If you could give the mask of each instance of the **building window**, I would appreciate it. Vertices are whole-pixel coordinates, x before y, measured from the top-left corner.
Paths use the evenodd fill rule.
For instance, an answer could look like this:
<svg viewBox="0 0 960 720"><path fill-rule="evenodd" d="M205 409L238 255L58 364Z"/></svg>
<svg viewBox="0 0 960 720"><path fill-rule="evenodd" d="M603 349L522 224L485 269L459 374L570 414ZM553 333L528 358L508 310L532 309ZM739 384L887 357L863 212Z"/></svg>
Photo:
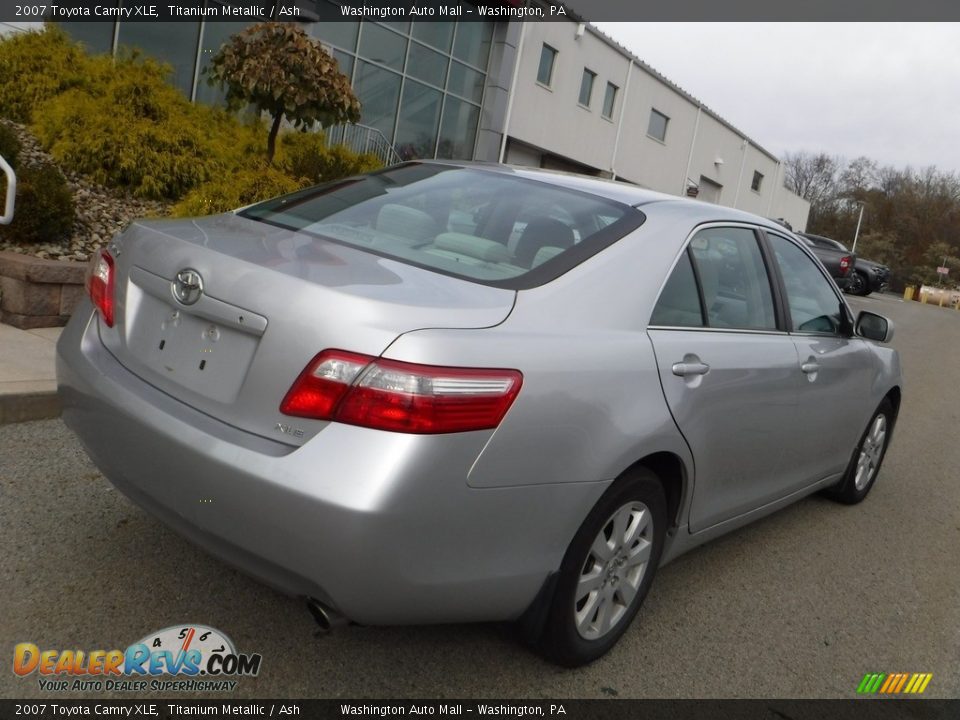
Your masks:
<svg viewBox="0 0 960 720"><path fill-rule="evenodd" d="M537 81L542 84L549 87L552 81L552 76L556 57L558 53L555 49L544 43L542 48L537 77Z"/></svg>
<svg viewBox="0 0 960 720"><path fill-rule="evenodd" d="M210 65L213 58L224 44L234 35L245 29L250 23L223 21L206 21L204 25L200 57L200 66L199 79L195 91L195 100L212 105L220 104L224 101L227 91L218 84L212 84L208 82Z"/></svg>
<svg viewBox="0 0 960 720"><path fill-rule="evenodd" d="M401 72L404 68L404 61L407 51L407 39L400 35L386 28L370 23L364 25L361 33L358 54L374 62L388 67Z"/></svg>
<svg viewBox="0 0 960 720"><path fill-rule="evenodd" d="M360 61L357 65L354 82L354 91L361 104L361 123L375 128L381 132L390 143L394 141L394 131L401 88L401 76L371 63Z"/></svg>
<svg viewBox="0 0 960 720"><path fill-rule="evenodd" d="M121 48L126 48L126 52L136 48L144 55L161 61L171 66L169 81L183 92L188 99L192 97L200 27L200 22L174 22L120 22L118 29L118 53L122 54Z"/></svg>
<svg viewBox="0 0 960 720"><path fill-rule="evenodd" d="M602 111L602 116L608 119L612 119L618 87L608 81L606 88Z"/></svg>
<svg viewBox="0 0 960 720"><path fill-rule="evenodd" d="M590 107L593 85L597 74L584 67L579 94L579 103L586 107Z"/></svg>
<svg viewBox="0 0 960 720"><path fill-rule="evenodd" d="M754 171L751 186L752 191L760 192L763 179L764 175L758 171Z"/></svg>
<svg viewBox="0 0 960 720"><path fill-rule="evenodd" d="M442 105L443 92L409 79L405 82L400 105L399 119L395 141L397 151L403 159L429 158L434 156Z"/></svg>
<svg viewBox="0 0 960 720"><path fill-rule="evenodd" d="M655 109L651 109L647 134L651 137L664 143L669 121L669 117L661 113Z"/></svg>
<svg viewBox="0 0 960 720"><path fill-rule="evenodd" d="M81 42L91 54L112 53L114 34L114 22L98 22L68 21L57 23L65 29L73 40Z"/></svg>

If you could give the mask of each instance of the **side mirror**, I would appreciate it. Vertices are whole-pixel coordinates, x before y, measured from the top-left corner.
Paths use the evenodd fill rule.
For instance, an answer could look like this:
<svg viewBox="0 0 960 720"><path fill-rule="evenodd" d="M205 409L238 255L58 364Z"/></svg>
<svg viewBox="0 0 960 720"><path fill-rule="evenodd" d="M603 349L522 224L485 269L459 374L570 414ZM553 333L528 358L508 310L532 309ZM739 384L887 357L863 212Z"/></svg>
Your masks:
<svg viewBox="0 0 960 720"><path fill-rule="evenodd" d="M892 339L894 334L894 327L892 322L886 318L878 314L867 311L861 311L856 319L855 331L858 336L875 341L886 343Z"/></svg>

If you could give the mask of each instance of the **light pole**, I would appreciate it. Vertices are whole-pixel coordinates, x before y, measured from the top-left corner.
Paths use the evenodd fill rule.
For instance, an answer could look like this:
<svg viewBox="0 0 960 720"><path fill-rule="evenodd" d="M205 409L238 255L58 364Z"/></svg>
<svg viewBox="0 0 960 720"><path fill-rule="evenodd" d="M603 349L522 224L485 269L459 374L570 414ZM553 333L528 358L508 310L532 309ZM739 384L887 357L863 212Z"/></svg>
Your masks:
<svg viewBox="0 0 960 720"><path fill-rule="evenodd" d="M856 246L858 238L862 220L865 203L866 202L861 200L856 203L860 205L860 210L854 238L852 247L851 252L856 253Z"/></svg>

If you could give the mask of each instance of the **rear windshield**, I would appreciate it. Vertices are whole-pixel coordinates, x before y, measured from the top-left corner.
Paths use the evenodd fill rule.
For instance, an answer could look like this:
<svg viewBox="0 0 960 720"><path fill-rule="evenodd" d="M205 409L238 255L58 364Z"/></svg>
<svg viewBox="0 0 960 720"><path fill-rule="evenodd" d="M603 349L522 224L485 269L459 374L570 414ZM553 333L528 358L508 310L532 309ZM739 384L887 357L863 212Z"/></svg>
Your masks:
<svg viewBox="0 0 960 720"><path fill-rule="evenodd" d="M641 225L645 216L634 208L601 197L503 173L425 163L409 163L360 177L314 187L255 205L240 211L240 216L305 233L304 243L312 242L312 237L344 244L424 268L486 284L517 289L533 287L552 280Z"/></svg>

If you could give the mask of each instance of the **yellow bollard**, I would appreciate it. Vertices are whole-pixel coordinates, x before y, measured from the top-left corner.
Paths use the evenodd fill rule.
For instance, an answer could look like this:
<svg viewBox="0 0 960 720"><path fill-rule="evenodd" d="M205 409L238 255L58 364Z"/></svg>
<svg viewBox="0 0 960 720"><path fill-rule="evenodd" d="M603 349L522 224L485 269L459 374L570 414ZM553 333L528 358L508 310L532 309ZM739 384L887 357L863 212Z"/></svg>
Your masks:
<svg viewBox="0 0 960 720"><path fill-rule="evenodd" d="M923 304L927 304L928 300L928 294L926 293L921 292L921 303Z"/></svg>
<svg viewBox="0 0 960 720"><path fill-rule="evenodd" d="M942 293L940 293L939 303L939 307L943 308L944 294Z"/></svg>
<svg viewBox="0 0 960 720"><path fill-rule="evenodd" d="M914 298L914 287L909 285L905 289L903 297L904 301L913 300Z"/></svg>

